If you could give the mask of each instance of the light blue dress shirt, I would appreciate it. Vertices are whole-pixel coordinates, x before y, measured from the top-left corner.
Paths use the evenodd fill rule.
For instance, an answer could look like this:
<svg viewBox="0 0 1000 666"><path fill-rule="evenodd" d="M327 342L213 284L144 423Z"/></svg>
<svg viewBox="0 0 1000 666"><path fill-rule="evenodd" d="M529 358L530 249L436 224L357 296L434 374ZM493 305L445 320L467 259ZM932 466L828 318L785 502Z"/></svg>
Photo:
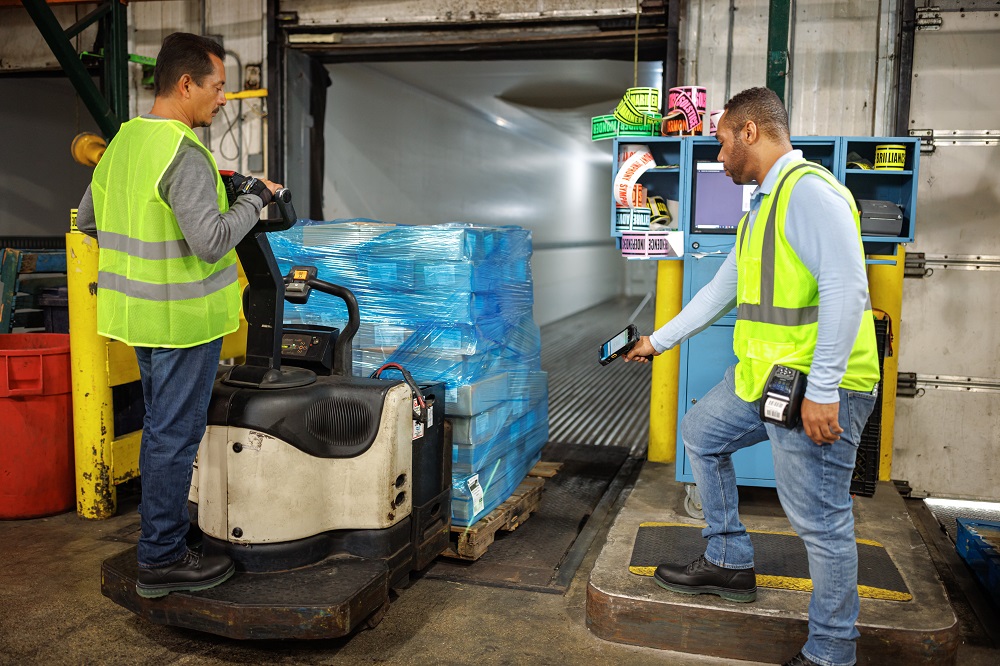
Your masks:
<svg viewBox="0 0 1000 666"><path fill-rule="evenodd" d="M848 204L843 197L820 177L808 174L797 182L790 196L785 223L786 236L792 248L817 281L819 293L818 336L806 392L807 398L822 405L839 402L838 386L843 377L867 301L867 278L864 257L859 250L856 226ZM697 293L678 315L650 336L653 347L659 352L669 349L716 322L736 305L737 281L735 247L728 255L713 280ZM802 151L792 150L779 158L752 195L748 224L752 227L764 195L771 193L781 169L792 160L802 158Z"/></svg>

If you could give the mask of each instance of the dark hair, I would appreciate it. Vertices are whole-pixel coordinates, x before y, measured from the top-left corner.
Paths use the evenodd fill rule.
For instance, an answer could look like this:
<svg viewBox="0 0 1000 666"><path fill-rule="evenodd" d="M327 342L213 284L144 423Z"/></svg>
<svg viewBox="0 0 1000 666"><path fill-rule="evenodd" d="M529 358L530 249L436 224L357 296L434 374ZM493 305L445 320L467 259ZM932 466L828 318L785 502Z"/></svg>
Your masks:
<svg viewBox="0 0 1000 666"><path fill-rule="evenodd" d="M731 98L725 105L725 113L723 119L733 131L739 130L749 121L753 121L757 126L759 131L773 140L779 140L788 139L790 134L786 109L775 92L767 88L755 87L743 91Z"/></svg>
<svg viewBox="0 0 1000 666"><path fill-rule="evenodd" d="M189 74L196 84L201 85L205 78L213 72L214 67L209 55L214 55L224 62L225 50L220 44L209 38L188 33L176 32L166 37L157 56L154 71L154 95L158 97L169 92L184 74Z"/></svg>

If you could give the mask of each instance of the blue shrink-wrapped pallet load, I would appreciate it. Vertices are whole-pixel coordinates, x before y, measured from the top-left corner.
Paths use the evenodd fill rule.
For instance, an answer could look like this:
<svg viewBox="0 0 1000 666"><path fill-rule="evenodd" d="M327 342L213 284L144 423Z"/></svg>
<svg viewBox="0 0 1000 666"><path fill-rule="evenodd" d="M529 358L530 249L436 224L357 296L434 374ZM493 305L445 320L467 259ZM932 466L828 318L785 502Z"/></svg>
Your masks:
<svg viewBox="0 0 1000 666"><path fill-rule="evenodd" d="M399 363L420 383L446 383L445 413L454 425L452 523L463 526L471 525L508 498L538 460L548 437L548 377L540 368L541 334L532 317L531 231L511 226L482 226L456 223L420 226L396 225L361 219L336 222L301 221L287 232L268 235L282 274L293 265L316 265L320 279L350 288L357 296L362 324L353 342L353 373L367 377L387 363ZM285 304L285 321L342 327L347 318L342 301L316 294L307 305ZM398 376L395 370L387 369L382 376Z"/></svg>

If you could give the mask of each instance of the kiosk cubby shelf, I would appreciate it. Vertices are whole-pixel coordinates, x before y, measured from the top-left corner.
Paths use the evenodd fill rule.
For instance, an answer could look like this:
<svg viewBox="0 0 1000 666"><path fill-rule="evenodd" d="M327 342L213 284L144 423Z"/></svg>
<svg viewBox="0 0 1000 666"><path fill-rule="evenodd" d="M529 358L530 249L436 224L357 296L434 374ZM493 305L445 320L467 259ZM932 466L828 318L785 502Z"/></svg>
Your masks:
<svg viewBox="0 0 1000 666"><path fill-rule="evenodd" d="M640 176L638 182L647 188L648 196L659 196L666 200L680 201L683 209L684 196L682 198L684 166L688 144L677 137L617 137L613 143L612 178L618 173L623 153L631 152L625 147L634 146L641 146L649 150L655 165ZM619 230L616 226L618 204L612 192L610 221L610 235L618 240L627 231ZM678 217L683 221L685 212L678 209Z"/></svg>
<svg viewBox="0 0 1000 666"><path fill-rule="evenodd" d="M920 142L918 137L842 137L844 161L841 179L854 195L856 200L872 199L892 202L900 207L903 215L902 229L897 236L862 235L867 249L874 243L906 243L914 241ZM846 168L847 155L854 153L876 166L876 150L882 145L898 145L904 147L905 157L901 169L866 169Z"/></svg>

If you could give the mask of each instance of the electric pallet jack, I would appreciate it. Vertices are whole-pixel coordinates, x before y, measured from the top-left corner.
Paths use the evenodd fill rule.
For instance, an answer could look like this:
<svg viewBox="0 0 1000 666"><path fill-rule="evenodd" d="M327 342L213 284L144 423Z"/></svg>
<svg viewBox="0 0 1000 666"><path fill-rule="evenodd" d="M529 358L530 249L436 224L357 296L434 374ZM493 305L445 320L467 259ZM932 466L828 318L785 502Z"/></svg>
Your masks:
<svg viewBox="0 0 1000 666"><path fill-rule="evenodd" d="M296 219L289 192L283 189L274 196L281 220L261 220L235 248L248 280L243 303L248 326L246 362L238 366L221 366L209 407L208 428L200 446L189 497L193 523L190 536L200 534L203 553L226 553L236 562L236 574L221 586L198 592L177 592L151 600L136 595L136 547L106 560L102 566L102 594L151 622L198 630L237 639L336 638L379 622L390 604L390 590L407 587L411 572L423 569L448 546L450 527L451 438L444 420L445 384L417 385L401 367L404 381L352 376L352 340L360 324L357 300L350 290L318 279L315 267L297 266L282 278L265 233L290 229ZM347 306L348 322L342 331L327 327L283 324L283 300L305 304L313 290L340 298ZM243 176L222 172L231 197Z"/></svg>

